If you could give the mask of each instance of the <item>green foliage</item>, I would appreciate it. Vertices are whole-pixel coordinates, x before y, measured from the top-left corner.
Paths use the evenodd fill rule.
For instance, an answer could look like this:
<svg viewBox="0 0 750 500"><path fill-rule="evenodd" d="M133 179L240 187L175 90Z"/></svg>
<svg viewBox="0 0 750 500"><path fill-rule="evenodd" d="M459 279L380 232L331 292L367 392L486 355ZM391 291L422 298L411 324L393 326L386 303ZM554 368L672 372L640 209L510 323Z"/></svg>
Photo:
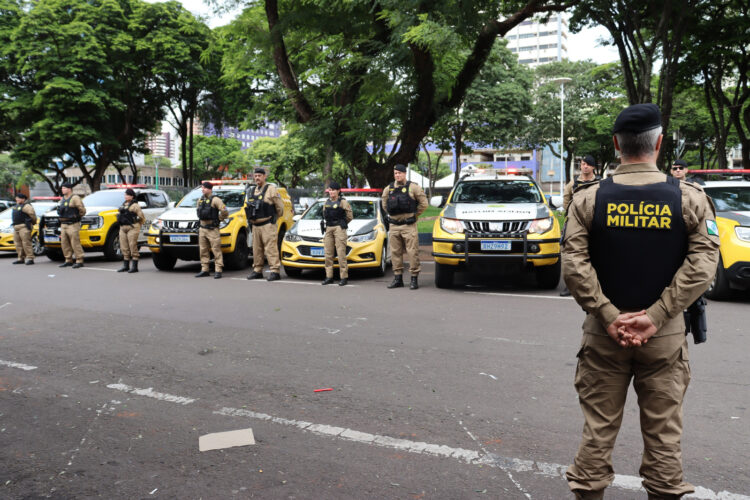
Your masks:
<svg viewBox="0 0 750 500"><path fill-rule="evenodd" d="M241 141L231 138L225 138L213 136L194 136L195 179L220 178L238 172L247 173L250 163L248 157L241 150Z"/></svg>
<svg viewBox="0 0 750 500"><path fill-rule="evenodd" d="M24 164L14 161L9 154L0 154L0 195L5 197L11 195L14 188L18 188L24 181L23 176L24 168Z"/></svg>
<svg viewBox="0 0 750 500"><path fill-rule="evenodd" d="M269 179L285 187L296 188L313 173L321 173L325 155L321 148L310 142L309 138L299 130L277 138L266 137L255 140L247 152L248 156L252 163L270 167L270 174ZM313 180L319 176L312 176ZM340 178L341 172L336 177Z"/></svg>

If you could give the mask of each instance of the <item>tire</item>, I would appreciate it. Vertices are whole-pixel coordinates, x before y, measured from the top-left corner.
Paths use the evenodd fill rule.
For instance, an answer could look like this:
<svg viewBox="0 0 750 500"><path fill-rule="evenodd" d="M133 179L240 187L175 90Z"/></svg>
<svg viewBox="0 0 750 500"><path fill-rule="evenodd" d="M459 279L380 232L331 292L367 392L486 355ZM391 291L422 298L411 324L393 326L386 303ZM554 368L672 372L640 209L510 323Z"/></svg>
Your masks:
<svg viewBox="0 0 750 500"><path fill-rule="evenodd" d="M152 253L152 259L153 263L156 268L161 271L169 271L173 269L176 263L177 258L171 255L160 252L158 253Z"/></svg>
<svg viewBox="0 0 750 500"><path fill-rule="evenodd" d="M381 261L380 266L375 269L375 275L379 277L383 277L385 275L387 267L387 254L388 256L387 245L384 240L381 251Z"/></svg>
<svg viewBox="0 0 750 500"><path fill-rule="evenodd" d="M302 269L285 266L284 267L284 271L287 276L295 278L300 277L302 273Z"/></svg>
<svg viewBox="0 0 750 500"><path fill-rule="evenodd" d="M33 236L32 237L32 243L33 253L35 257L38 257L45 254L45 247L42 245L38 234Z"/></svg>
<svg viewBox="0 0 750 500"><path fill-rule="evenodd" d="M238 234L238 235L234 251L230 254L225 254L224 258L225 268L232 270L240 270L246 268L248 264L249 250L247 242L247 234L243 229Z"/></svg>
<svg viewBox="0 0 750 500"><path fill-rule="evenodd" d="M64 256L61 249L45 248L45 252L48 258L53 261L62 261L64 260Z"/></svg>
<svg viewBox="0 0 750 500"><path fill-rule="evenodd" d="M285 227L283 226L279 229L277 241L278 251L281 252L281 248L282 244L286 231Z"/></svg>
<svg viewBox="0 0 750 500"><path fill-rule="evenodd" d="M549 266L543 266L535 270L536 274L538 288L548 290L557 288L559 284L561 275L561 263L559 259L556 264Z"/></svg>
<svg viewBox="0 0 750 500"><path fill-rule="evenodd" d="M451 266L435 262L435 284L437 288L447 289L453 287L454 278L455 270L454 266Z"/></svg>
<svg viewBox="0 0 750 500"><path fill-rule="evenodd" d="M119 226L113 226L109 231L106 238L103 251L105 259L109 261L118 261L123 259L122 252L120 245L119 230Z"/></svg>
<svg viewBox="0 0 750 500"><path fill-rule="evenodd" d="M717 270L713 280L704 295L711 300L725 300L731 297L732 293L723 263L723 259L720 257L717 267Z"/></svg>

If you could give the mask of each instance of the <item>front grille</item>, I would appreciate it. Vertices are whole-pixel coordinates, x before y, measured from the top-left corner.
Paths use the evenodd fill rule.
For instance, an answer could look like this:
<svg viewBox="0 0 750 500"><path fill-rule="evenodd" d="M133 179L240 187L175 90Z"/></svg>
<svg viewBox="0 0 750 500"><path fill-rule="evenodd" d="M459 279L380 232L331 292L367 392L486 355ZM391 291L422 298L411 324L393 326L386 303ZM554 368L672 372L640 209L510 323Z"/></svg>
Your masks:
<svg viewBox="0 0 750 500"><path fill-rule="evenodd" d="M163 223L163 232L197 232L199 227L199 221L186 221L168 220L164 220Z"/></svg>
<svg viewBox="0 0 750 500"><path fill-rule="evenodd" d="M301 237L303 241L319 243L323 242L323 237L315 237L305 236L301 236Z"/></svg>
<svg viewBox="0 0 750 500"><path fill-rule="evenodd" d="M522 237L530 225L530 221L474 221L464 220L463 223L466 233L471 237L479 236L496 237Z"/></svg>
<svg viewBox="0 0 750 500"><path fill-rule="evenodd" d="M48 217L44 217L44 226L47 228L56 228L60 227L60 223L59 218L55 217L54 218Z"/></svg>

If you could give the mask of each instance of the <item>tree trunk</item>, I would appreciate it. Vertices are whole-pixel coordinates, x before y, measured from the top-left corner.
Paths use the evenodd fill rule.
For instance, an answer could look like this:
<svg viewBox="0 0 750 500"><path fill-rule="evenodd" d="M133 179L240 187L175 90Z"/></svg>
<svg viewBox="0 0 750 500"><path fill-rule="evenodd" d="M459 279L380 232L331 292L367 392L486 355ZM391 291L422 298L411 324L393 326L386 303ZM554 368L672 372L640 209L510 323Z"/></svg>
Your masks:
<svg viewBox="0 0 750 500"><path fill-rule="evenodd" d="M463 135L463 128L461 124L455 128L454 141L454 156L455 164L454 181L454 185L457 183L460 177L461 165L461 157L463 142L462 143Z"/></svg>
<svg viewBox="0 0 750 500"><path fill-rule="evenodd" d="M193 135L194 117L195 111L191 108L189 119L189 128L188 132L189 140L189 165L188 163L190 182L190 187L195 183L194 174L193 151Z"/></svg>

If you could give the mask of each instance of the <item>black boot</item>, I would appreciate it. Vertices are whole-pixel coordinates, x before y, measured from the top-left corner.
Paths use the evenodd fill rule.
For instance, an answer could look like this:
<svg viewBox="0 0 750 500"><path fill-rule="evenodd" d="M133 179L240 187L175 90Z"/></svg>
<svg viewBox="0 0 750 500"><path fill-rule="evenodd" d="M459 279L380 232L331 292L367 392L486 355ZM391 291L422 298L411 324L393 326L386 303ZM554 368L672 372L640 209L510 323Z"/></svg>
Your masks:
<svg viewBox="0 0 750 500"><path fill-rule="evenodd" d="M415 290L419 288L418 281L418 277L416 276L412 276L411 279L410 288L411 290Z"/></svg>
<svg viewBox="0 0 750 500"><path fill-rule="evenodd" d="M263 278L263 273L261 272L252 271L247 277L248 280L257 279Z"/></svg>
<svg viewBox="0 0 750 500"><path fill-rule="evenodd" d="M340 286L346 286L348 283L348 279L346 278L342 278L338 284Z"/></svg>
<svg viewBox="0 0 750 500"><path fill-rule="evenodd" d="M219 271L214 273L214 279L221 279L222 277L222 272Z"/></svg>
<svg viewBox="0 0 750 500"><path fill-rule="evenodd" d="M131 267L128 273L135 273L139 272L138 266L138 262L137 260L133 260L131 264Z"/></svg>
<svg viewBox="0 0 750 500"><path fill-rule="evenodd" d="M123 261L122 267L117 270L117 272L128 272L130 268L130 261L124 260L126 261Z"/></svg>
<svg viewBox="0 0 750 500"><path fill-rule="evenodd" d="M566 286L564 290L560 292L559 296L564 297L570 296L571 294L571 293Z"/></svg>
<svg viewBox="0 0 750 500"><path fill-rule="evenodd" d="M12 263L13 265L24 264L24 261L22 260L17 260Z"/></svg>
<svg viewBox="0 0 750 500"><path fill-rule="evenodd" d="M194 276L197 278L200 278L209 276L209 272L207 271L202 271Z"/></svg>
<svg viewBox="0 0 750 500"><path fill-rule="evenodd" d="M281 278L279 273L275 272L271 272L268 277L267 280L267 281L271 281L280 280Z"/></svg>
<svg viewBox="0 0 750 500"><path fill-rule="evenodd" d="M327 277L322 281L321 285L328 285L334 283L334 279L332 278Z"/></svg>
<svg viewBox="0 0 750 500"><path fill-rule="evenodd" d="M393 281L389 284L387 288L391 289L394 288L404 287L404 285L402 275L395 275Z"/></svg>
<svg viewBox="0 0 750 500"><path fill-rule="evenodd" d="M34 265L34 260L27 260L26 263L26 265Z"/></svg>
<svg viewBox="0 0 750 500"><path fill-rule="evenodd" d="M73 270L74 269L76 269L84 267L84 265L85 264L78 262L72 265Z"/></svg>
<svg viewBox="0 0 750 500"><path fill-rule="evenodd" d="M64 262L64 263L59 265L58 267L62 268L74 266L72 262Z"/></svg>

